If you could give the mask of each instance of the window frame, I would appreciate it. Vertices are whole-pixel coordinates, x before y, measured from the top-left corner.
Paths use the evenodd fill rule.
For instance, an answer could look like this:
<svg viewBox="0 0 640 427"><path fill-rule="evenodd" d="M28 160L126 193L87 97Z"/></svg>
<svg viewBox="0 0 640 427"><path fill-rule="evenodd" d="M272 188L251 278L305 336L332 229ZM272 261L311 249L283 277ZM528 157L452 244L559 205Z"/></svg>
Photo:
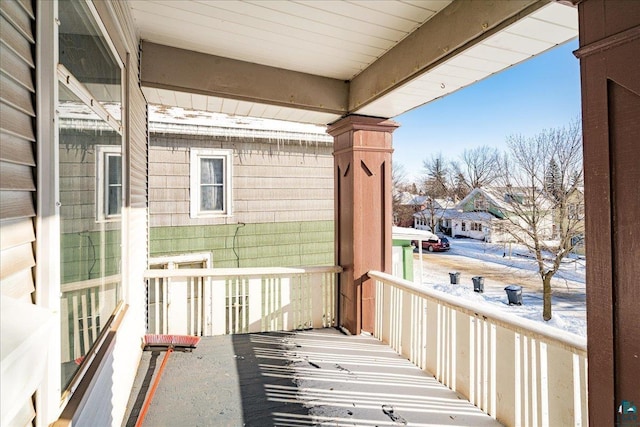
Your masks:
<svg viewBox="0 0 640 427"><path fill-rule="evenodd" d="M76 393L80 383L91 371L91 366L104 344L108 341L111 325L123 316L125 311L128 282L125 274L118 275L120 289L115 307L100 324L101 331L94 338L87 353L78 360L79 365L66 388L61 382L61 349L63 345L62 335L68 332L61 327L61 297L63 289L61 275L61 204L60 200L61 178L59 171L60 130L59 91L63 87L76 97L111 130L118 134L120 143L111 147L119 147L121 156L126 148L124 122L126 115L126 93L125 66L93 2L89 0L78 0L87 6L86 11L93 20L120 73L120 119L114 117L88 88L80 81L59 61L59 0L38 3L40 18L35 21L38 31L37 56L41 65L36 77L42 90L36 92L39 102L38 113L38 141L53 141L53 144L40 144L38 157L42 166L38 171L39 192L39 217L46 218L41 235L50 237L49 245L38 245L38 257L48 261L37 264L37 280L45 279L48 284L46 292L36 294L37 303L53 310L56 315L56 325L50 345L46 378L40 388L36 398L44 409L36 415L38 424L47 425L58 417ZM120 202L122 209L121 214L113 218L113 223L118 220L121 246L125 248L127 240L125 204L125 197L128 185L125 162L123 157L121 172L122 193ZM120 272L127 271L127 258L123 249L120 255ZM104 276L92 280L104 280ZM96 193L102 187L96 187Z"/></svg>
<svg viewBox="0 0 640 427"><path fill-rule="evenodd" d="M109 164L108 157L120 157L122 162L122 147L111 145L97 145L96 150L96 222L106 222L119 220L122 216L123 196L119 198L120 209L118 214L108 214L109 210L109 190L110 184L109 177L110 175L107 170ZM124 186L122 172L120 186L124 195ZM124 165L121 163L121 172Z"/></svg>
<svg viewBox="0 0 640 427"><path fill-rule="evenodd" d="M190 218L233 217L232 192L233 188L232 183L233 155L233 150L229 149L190 148ZM203 210L200 208L201 204L201 159L223 159L223 210Z"/></svg>
<svg viewBox="0 0 640 427"><path fill-rule="evenodd" d="M476 198L474 201L474 210L479 211L488 211L488 202L486 199L482 198Z"/></svg>

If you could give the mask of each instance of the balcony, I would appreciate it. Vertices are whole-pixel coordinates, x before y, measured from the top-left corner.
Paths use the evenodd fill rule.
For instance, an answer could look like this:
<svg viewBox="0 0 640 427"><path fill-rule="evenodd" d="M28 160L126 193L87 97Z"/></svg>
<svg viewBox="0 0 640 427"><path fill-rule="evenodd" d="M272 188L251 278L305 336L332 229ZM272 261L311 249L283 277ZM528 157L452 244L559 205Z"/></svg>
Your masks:
<svg viewBox="0 0 640 427"><path fill-rule="evenodd" d="M206 336L192 353L172 353L147 415L146 425L168 424L207 425L214 420L221 425L403 425L587 425L586 340L524 319L483 311L445 295L373 270L368 275L376 284L375 334L349 337L336 330L336 282L339 266L291 269L151 270L147 272L149 332L158 333L186 333ZM131 396L129 423L133 425L160 361L158 352L145 352Z"/></svg>

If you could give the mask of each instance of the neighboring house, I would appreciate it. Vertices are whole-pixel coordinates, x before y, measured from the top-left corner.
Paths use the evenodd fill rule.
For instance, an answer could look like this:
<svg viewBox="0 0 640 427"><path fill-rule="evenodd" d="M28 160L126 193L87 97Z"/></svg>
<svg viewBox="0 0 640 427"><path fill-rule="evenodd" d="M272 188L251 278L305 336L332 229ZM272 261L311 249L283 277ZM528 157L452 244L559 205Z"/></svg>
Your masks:
<svg viewBox="0 0 640 427"><path fill-rule="evenodd" d="M243 118L203 112L186 112L177 108L159 108L151 106L150 111L149 185L149 248L152 265L166 265L174 258L185 264L204 260L209 267L256 267L330 265L334 263L333 139L325 133L325 127L261 119Z"/></svg>
<svg viewBox="0 0 640 427"><path fill-rule="evenodd" d="M452 223L451 221L453 213L448 208L455 206L455 201L451 199L433 198L426 198L421 210L416 211L412 219L414 228L422 230L426 230L435 233L441 233L451 236Z"/></svg>
<svg viewBox="0 0 640 427"><path fill-rule="evenodd" d="M570 242L574 252L581 254L585 254L585 241L584 237L585 231L584 188L578 187L569 192L566 198L566 207L563 214L563 208L557 205L554 210L554 219L553 232L554 238L558 235L560 226L566 229L568 227L573 230L573 235Z"/></svg>
<svg viewBox="0 0 640 427"><path fill-rule="evenodd" d="M428 197L414 194L407 192L402 192L397 195L397 199L394 203L394 225L401 227L411 227L413 224L413 214L424 209L428 200Z"/></svg>
<svg viewBox="0 0 640 427"><path fill-rule="evenodd" d="M504 221L498 219L490 213L486 212L459 212L451 219L452 227L451 232L453 237L467 237L479 240L490 241L499 241L504 237L496 235L499 228L496 223L498 221Z"/></svg>
<svg viewBox="0 0 640 427"><path fill-rule="evenodd" d="M414 215L415 228L430 230L431 217L437 218L437 231L455 237L467 237L480 240L495 242L509 241L514 238L508 231L514 232L514 225L523 222L511 212L509 203L512 199L526 204L524 192L513 189L495 188L475 188L464 198L454 206L450 208L434 209L426 209ZM543 237L551 239L553 234L553 212L551 203L544 201L543 207L541 224Z"/></svg>
<svg viewBox="0 0 640 427"><path fill-rule="evenodd" d="M467 237L487 241L500 241L509 240L509 236L504 234L505 220L508 209L508 205L505 201L505 194L497 189L475 188L453 208L455 212L452 217L452 234L454 237L459 236Z"/></svg>

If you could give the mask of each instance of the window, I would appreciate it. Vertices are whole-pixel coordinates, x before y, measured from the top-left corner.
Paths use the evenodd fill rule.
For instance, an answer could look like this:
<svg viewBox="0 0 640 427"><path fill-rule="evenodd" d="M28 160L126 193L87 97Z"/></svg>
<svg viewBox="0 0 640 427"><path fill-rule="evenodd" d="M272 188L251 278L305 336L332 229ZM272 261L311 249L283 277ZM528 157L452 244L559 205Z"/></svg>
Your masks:
<svg viewBox="0 0 640 427"><path fill-rule="evenodd" d="M487 211L488 209L488 204L487 200L481 197L474 200L474 209L477 211Z"/></svg>
<svg viewBox="0 0 640 427"><path fill-rule="evenodd" d="M471 231L482 231L482 228L481 223L473 222L471 224Z"/></svg>
<svg viewBox="0 0 640 427"><path fill-rule="evenodd" d="M466 222L463 221L461 226L461 230L464 231L466 231Z"/></svg>
<svg viewBox="0 0 640 427"><path fill-rule="evenodd" d="M63 396L70 396L87 370L80 367L85 363L91 363L91 358L84 359L100 343L123 302L122 275L124 260L122 256L123 230L122 224L123 174L122 154L123 136L121 119L122 115L122 63L117 55L91 2L80 0L69 0L54 3L58 9L57 41L59 62L56 66L57 113L56 128L57 172L59 207L59 255L60 269L59 295L60 329L60 379Z"/></svg>
<svg viewBox="0 0 640 427"><path fill-rule="evenodd" d="M102 221L116 218L120 216L122 205L122 163L121 150L119 146L98 146L96 158L96 175L97 201L96 206L97 220Z"/></svg>
<svg viewBox="0 0 640 427"><path fill-rule="evenodd" d="M191 149L190 182L190 216L194 218L216 216L228 216L232 215L231 202L231 186L232 150Z"/></svg>
<svg viewBox="0 0 640 427"><path fill-rule="evenodd" d="M577 220L581 219L583 215L583 208L580 204L574 203L570 203L568 206L568 219Z"/></svg>

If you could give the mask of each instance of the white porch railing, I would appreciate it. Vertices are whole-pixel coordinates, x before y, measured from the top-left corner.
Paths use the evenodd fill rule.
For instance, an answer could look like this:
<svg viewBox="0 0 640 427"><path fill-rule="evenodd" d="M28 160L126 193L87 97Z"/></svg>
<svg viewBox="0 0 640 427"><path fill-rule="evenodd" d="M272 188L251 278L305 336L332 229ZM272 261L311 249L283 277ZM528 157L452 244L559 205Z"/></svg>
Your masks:
<svg viewBox="0 0 640 427"><path fill-rule="evenodd" d="M147 329L151 333L209 336L227 334L289 330L335 326L337 297L336 274L341 271L341 267L324 267L211 269L155 269L146 271L148 319Z"/></svg>
<svg viewBox="0 0 640 427"><path fill-rule="evenodd" d="M110 315L115 311L121 297L120 292L121 274L62 284L61 289L60 309L61 327L61 352L62 362L70 362L85 355L94 344L108 320Z"/></svg>
<svg viewBox="0 0 640 427"><path fill-rule="evenodd" d="M586 339L533 321L476 307L465 301L459 301L451 295L425 288L380 272L370 271L369 276L376 281L376 319L374 335L421 368L430 371L439 381L468 398L472 403L507 426L587 426L587 378Z"/></svg>

